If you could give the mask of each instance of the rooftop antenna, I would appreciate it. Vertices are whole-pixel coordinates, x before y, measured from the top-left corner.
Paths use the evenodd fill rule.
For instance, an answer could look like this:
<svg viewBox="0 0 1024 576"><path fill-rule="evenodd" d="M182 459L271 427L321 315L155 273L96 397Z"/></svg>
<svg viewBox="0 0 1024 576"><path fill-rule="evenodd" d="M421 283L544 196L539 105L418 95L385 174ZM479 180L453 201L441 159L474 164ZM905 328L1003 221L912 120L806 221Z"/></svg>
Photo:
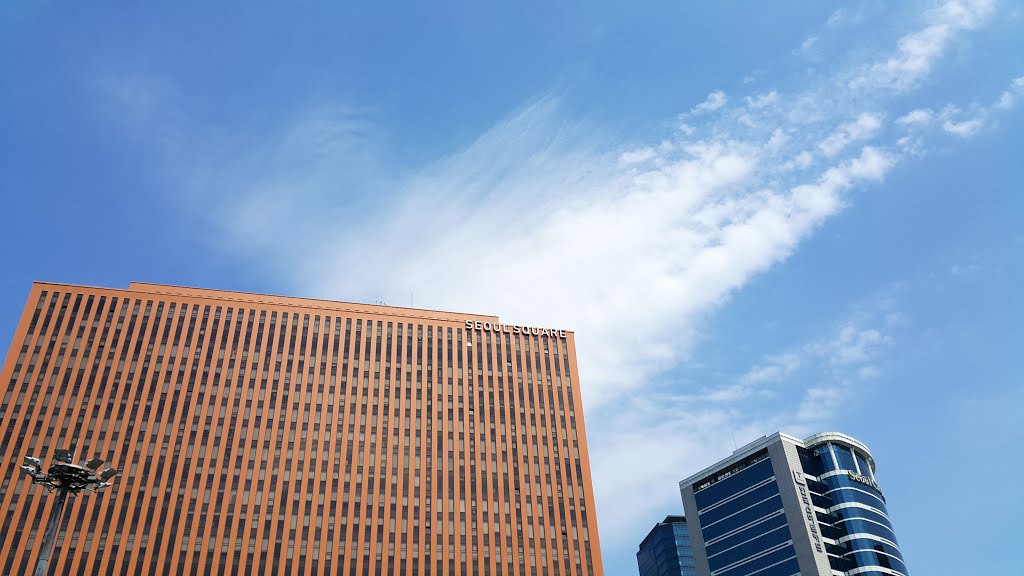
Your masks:
<svg viewBox="0 0 1024 576"><path fill-rule="evenodd" d="M732 431L732 436L734 444L734 451L739 449L737 444L735 435L735 431Z"/></svg>

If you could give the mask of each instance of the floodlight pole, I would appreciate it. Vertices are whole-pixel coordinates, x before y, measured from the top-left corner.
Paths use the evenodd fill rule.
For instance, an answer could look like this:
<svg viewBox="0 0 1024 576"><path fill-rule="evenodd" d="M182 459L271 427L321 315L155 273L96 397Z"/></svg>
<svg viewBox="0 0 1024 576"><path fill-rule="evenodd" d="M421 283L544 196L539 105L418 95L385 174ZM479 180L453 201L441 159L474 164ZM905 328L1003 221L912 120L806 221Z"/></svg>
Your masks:
<svg viewBox="0 0 1024 576"><path fill-rule="evenodd" d="M51 513L43 538L42 547L34 576L46 576L49 562L61 521L62 512L66 501L67 491L64 487L57 488L57 501Z"/></svg>
<svg viewBox="0 0 1024 576"><path fill-rule="evenodd" d="M95 457L80 464L73 464L73 450L57 449L54 454L54 461L48 471L43 471L41 459L31 456L25 456L25 464L20 467L23 473L30 477L33 484L41 485L51 492L57 490L57 500L51 512L45 531L37 566L34 572L34 576L46 576L50 560L62 519L62 514L68 493L75 495L85 492L95 492L111 485L110 480L121 473L112 467L99 472L95 472L104 463L101 458Z"/></svg>

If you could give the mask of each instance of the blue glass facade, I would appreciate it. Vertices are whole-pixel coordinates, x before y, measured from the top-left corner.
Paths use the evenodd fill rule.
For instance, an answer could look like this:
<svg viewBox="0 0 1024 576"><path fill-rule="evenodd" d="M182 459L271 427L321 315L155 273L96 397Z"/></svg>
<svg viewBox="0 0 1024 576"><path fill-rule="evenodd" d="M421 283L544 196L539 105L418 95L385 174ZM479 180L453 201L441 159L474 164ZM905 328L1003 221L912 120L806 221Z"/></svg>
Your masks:
<svg viewBox="0 0 1024 576"><path fill-rule="evenodd" d="M713 574L727 576L791 576L800 572L790 530L785 516L779 488L767 450L761 450L704 480L697 486L694 493L708 565Z"/></svg>
<svg viewBox="0 0 1024 576"><path fill-rule="evenodd" d="M841 574L852 576L903 576L909 574L897 542L883 493L874 478L874 460L867 448L857 440L839 433L821 433L802 440L780 433L762 438L735 451L732 456L679 483L693 542L697 576L830 576Z"/></svg>
<svg viewBox="0 0 1024 576"><path fill-rule="evenodd" d="M640 576L696 576L693 552L685 518L681 516L667 516L664 521L656 525L641 544L637 556Z"/></svg>
<svg viewBox="0 0 1024 576"><path fill-rule="evenodd" d="M834 569L861 574L908 574L886 506L885 498L874 478L873 460L866 451L850 443L839 441L824 441L819 443L810 443L801 450L801 462L805 473L814 476L817 482L809 482L816 506L826 509L826 513L817 513L822 533L836 542L828 547L829 561ZM880 568L885 570L871 571Z"/></svg>

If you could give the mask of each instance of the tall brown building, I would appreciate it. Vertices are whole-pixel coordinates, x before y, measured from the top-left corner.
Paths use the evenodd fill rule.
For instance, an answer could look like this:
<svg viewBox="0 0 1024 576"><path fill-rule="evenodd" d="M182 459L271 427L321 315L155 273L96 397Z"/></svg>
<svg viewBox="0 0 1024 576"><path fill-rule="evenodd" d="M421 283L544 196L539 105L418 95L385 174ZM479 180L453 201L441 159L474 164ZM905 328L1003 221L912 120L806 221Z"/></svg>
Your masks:
<svg viewBox="0 0 1024 576"><path fill-rule="evenodd" d="M127 290L35 283L1 372L0 565L3 574L26 574L34 567L52 498L18 471L24 455L35 455L49 463L55 449L74 444L78 458L99 456L124 472L107 491L70 499L51 565L53 574L174 574L601 575L602 567L572 332L500 324L497 317L134 283Z"/></svg>

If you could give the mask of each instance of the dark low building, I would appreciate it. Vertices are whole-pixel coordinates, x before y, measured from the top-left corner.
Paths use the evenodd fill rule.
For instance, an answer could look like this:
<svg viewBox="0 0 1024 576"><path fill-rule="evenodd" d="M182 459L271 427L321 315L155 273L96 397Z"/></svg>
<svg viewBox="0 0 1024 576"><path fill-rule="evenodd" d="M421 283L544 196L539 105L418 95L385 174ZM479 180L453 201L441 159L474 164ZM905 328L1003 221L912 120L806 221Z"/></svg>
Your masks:
<svg viewBox="0 0 1024 576"><path fill-rule="evenodd" d="M694 558L685 517L670 515L654 526L642 542L637 553L637 559L640 576L696 576Z"/></svg>

